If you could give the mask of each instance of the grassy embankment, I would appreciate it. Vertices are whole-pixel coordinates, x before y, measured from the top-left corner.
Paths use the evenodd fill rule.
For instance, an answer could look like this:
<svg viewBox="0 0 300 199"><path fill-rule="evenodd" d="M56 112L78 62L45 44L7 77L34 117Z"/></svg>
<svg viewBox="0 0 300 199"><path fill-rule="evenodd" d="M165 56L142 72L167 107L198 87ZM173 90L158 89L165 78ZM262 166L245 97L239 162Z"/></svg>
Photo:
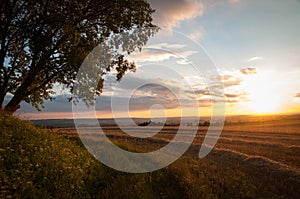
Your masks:
<svg viewBox="0 0 300 199"><path fill-rule="evenodd" d="M219 164L212 159L208 158L200 160L187 154L168 167L158 171L144 174L130 174L116 171L107 167L95 160L81 144L78 138L58 135L48 130L38 128L29 123L20 120L0 112L0 198L76 198L246 198L269 197L276 198L275 192L268 188L262 189L258 187L259 183L255 183L255 180L249 180L247 175L238 169L230 168L224 164ZM124 142L117 140L122 146L132 151L139 150L140 146L134 145L128 141Z"/></svg>

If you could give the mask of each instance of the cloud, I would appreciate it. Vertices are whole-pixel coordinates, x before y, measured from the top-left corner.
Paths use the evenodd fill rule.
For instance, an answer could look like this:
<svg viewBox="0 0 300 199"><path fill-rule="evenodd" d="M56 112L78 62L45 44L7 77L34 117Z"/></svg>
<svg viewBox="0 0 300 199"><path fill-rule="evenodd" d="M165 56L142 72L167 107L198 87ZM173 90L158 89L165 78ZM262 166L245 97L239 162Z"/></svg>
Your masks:
<svg viewBox="0 0 300 199"><path fill-rule="evenodd" d="M242 101L248 101L247 94L244 92L237 92L233 93L225 93L226 101L226 102L231 103L236 103Z"/></svg>
<svg viewBox="0 0 300 199"><path fill-rule="evenodd" d="M300 98L300 93L296 93L294 97L296 98Z"/></svg>
<svg viewBox="0 0 300 199"><path fill-rule="evenodd" d="M205 0L204 3L206 7L219 6L217 5L228 4L233 5L238 3L241 1L239 0Z"/></svg>
<svg viewBox="0 0 300 199"><path fill-rule="evenodd" d="M175 108L180 106L179 101L182 102L182 107L195 107L195 103L199 100L201 100L201 106L208 106L203 104L203 100L208 97L209 99L210 94L207 87L201 86L192 87L188 86L186 82L181 80L171 80L159 78L148 79L144 79L131 75L127 75L118 86L118 88L115 88L114 95L114 101L118 103L113 107L120 111L124 110L124 100L130 98L130 110L148 110L151 106L155 104L159 104L163 106L168 109ZM100 99L101 103L105 103L109 96L104 96L103 100ZM109 104L99 107L101 108L108 108L111 106Z"/></svg>
<svg viewBox="0 0 300 199"><path fill-rule="evenodd" d="M172 57L176 57L176 55L172 53L167 51L163 51L155 49L142 49L144 50L138 53L135 53L130 56L129 59L135 62L141 62L139 63L148 62L157 62L167 60L171 58Z"/></svg>
<svg viewBox="0 0 300 199"><path fill-rule="evenodd" d="M71 112L72 110L72 102L69 102L68 99L69 97L70 99L71 95L57 95L54 100L50 101L51 100L45 100L44 102L45 108L43 109L41 109L43 113L50 112L55 112L59 113L66 112ZM39 113L39 111L38 111L29 104L23 101L20 105L20 109L16 112L19 113ZM5 100L8 101L8 98Z"/></svg>
<svg viewBox="0 0 300 199"><path fill-rule="evenodd" d="M243 76L241 75L241 70L245 73L251 73L255 72L252 69L244 71L244 69L239 70L231 71L221 71L219 76L211 76L210 78L213 92L210 92L211 96L215 96L217 98L212 101L217 102L223 102L232 104L244 101L244 102L249 101L247 92L246 91L242 89L242 83L244 80ZM223 85L217 83L221 81L222 81ZM216 99L219 97L221 99Z"/></svg>
<svg viewBox="0 0 300 199"><path fill-rule="evenodd" d="M173 86L167 85L165 83L157 81L159 82L157 83L152 83L146 84L141 87L137 88L139 89L133 93L133 97L135 98L142 97L155 97L163 99L172 100L177 97L171 92L173 91L177 92L181 90L181 88Z"/></svg>
<svg viewBox="0 0 300 199"><path fill-rule="evenodd" d="M239 2L241 0L228 0L229 3L234 4Z"/></svg>
<svg viewBox="0 0 300 199"><path fill-rule="evenodd" d="M148 48L144 48L141 52L136 52L127 57L128 59L137 63L152 62L158 62L168 60L172 58L178 58L177 63L180 64L189 64L189 63L187 58L192 55L196 53L196 51L187 50L183 50L184 46L185 45L173 44L163 43L160 43L149 46L146 47Z"/></svg>
<svg viewBox="0 0 300 199"><path fill-rule="evenodd" d="M111 102L113 97L113 108L119 112L123 112L126 111L126 102L129 101L129 111L142 111L149 110L153 105L157 104L161 105L166 109L171 109L181 107L195 107L195 103L197 103L197 95L206 92L199 89L194 91L181 84L183 82L172 80L167 80L159 78L153 79L144 79L136 77L130 75L125 77L116 89L113 96L100 96L99 100L100 102L96 108L99 111L109 112L111 109Z"/></svg>
<svg viewBox="0 0 300 199"><path fill-rule="evenodd" d="M186 59L181 59L176 62L181 65L187 65L192 63L190 62Z"/></svg>
<svg viewBox="0 0 300 199"><path fill-rule="evenodd" d="M210 99L202 99L198 100L198 103L200 107L210 107L212 104L212 100Z"/></svg>
<svg viewBox="0 0 300 199"><path fill-rule="evenodd" d="M240 70L241 73L245 75L249 75L256 74L257 73L256 68L252 68L251 67L247 68L244 68Z"/></svg>
<svg viewBox="0 0 300 199"><path fill-rule="evenodd" d="M131 111L143 111L147 110L157 103L168 109L180 107L179 101L184 102L184 107L195 107L195 100L200 107L208 107L215 103L221 102L234 103L247 100L247 95L244 91L239 89L238 85L243 81L240 69L232 72L228 71L224 71L220 76L208 76L212 80L207 82L202 78L196 75L194 76L188 76L181 79L167 79L155 77L155 76L150 79L146 79L142 77L137 77L132 74L128 74L123 78L121 82L116 82L115 78L108 76L106 77L105 86L106 84L105 90L100 97L97 97L96 110L105 113L111 113L112 96L114 100L114 108L121 112L126 110L123 103L129 101L129 106ZM48 112L50 114L59 113L72 113L72 103L66 99L72 95L58 95L54 101L45 101L45 108L42 112L45 116ZM23 102L21 105L20 113L30 113L39 114L36 110L29 105ZM224 89L217 84L218 81L222 81L224 85ZM296 93L295 97L300 98L300 93ZM133 93L132 90L138 88ZM7 101L9 97L5 100Z"/></svg>
<svg viewBox="0 0 300 199"><path fill-rule="evenodd" d="M134 95L130 98L129 105L131 111L148 110L151 106L155 104L159 104L165 107L165 109L170 109L178 107L179 105L178 101L175 96L174 96L162 88L157 87L153 86L148 86L148 89L152 89L152 95L146 91L141 93L141 95L138 94ZM45 100L44 105L45 103L45 108L40 112L35 109L31 105L24 102L21 103L21 108L17 112L17 114L24 114L22 113L31 114L43 114L46 119L47 112L49 114L55 113L59 115L61 113L72 113L72 102L70 102L66 99L71 96L61 95L57 95L53 101ZM102 112L106 113L110 113L112 110L111 104L112 100L111 96L100 95L102 96L97 97L95 106L96 110ZM127 96L118 95L113 97L114 106L114 110L121 112L126 110L124 106L124 102L128 100ZM156 96L153 94L157 94Z"/></svg>
<svg viewBox="0 0 300 199"><path fill-rule="evenodd" d="M233 74L225 74L217 77L215 76L211 77L211 80L216 81L222 80L220 81L222 81L225 88L231 87L234 86L241 85L239 84L243 81L240 77L232 75Z"/></svg>
<svg viewBox="0 0 300 199"><path fill-rule="evenodd" d="M226 98L236 98L240 97L240 93L236 94L231 94L227 93L226 95L225 93Z"/></svg>
<svg viewBox="0 0 300 199"><path fill-rule="evenodd" d="M111 112L112 110L119 112L123 112L129 109L131 111L140 111L149 110L153 105L157 104L161 105L166 109L171 109L180 106L176 98L168 99L162 97L152 96L137 96L133 95L128 99L127 97L117 96L113 97L113 99L109 96L101 96L99 101L100 102L96 104L96 110L102 112ZM129 100L129 104L124 104L124 102L126 102ZM112 108L113 105L113 109Z"/></svg>
<svg viewBox="0 0 300 199"><path fill-rule="evenodd" d="M199 40L201 37L202 39L203 33L204 35L203 31L196 31L198 32L194 32L188 35L190 39L195 40Z"/></svg>
<svg viewBox="0 0 300 199"><path fill-rule="evenodd" d="M259 60L263 60L263 57L257 56L251 58L247 61L250 62Z"/></svg>
<svg viewBox="0 0 300 199"><path fill-rule="evenodd" d="M149 0L149 2L152 8L156 10L156 11L153 16L154 22L156 24L161 27L169 28L178 27L182 21L192 19L198 16L203 16L204 6L200 1L194 0Z"/></svg>
<svg viewBox="0 0 300 199"><path fill-rule="evenodd" d="M165 43L154 43L156 44L151 44L147 45L147 48L162 49L172 49L176 50L177 49L181 49L185 47L185 45L181 44Z"/></svg>
<svg viewBox="0 0 300 199"><path fill-rule="evenodd" d="M118 85L117 83L117 88L113 88L116 90L114 92L119 95L123 94L129 90L131 90L129 91L136 90L136 87L138 91L153 92L158 92L162 95L165 90L167 89L171 90L177 93L181 90L184 90L184 87L180 85L182 84L180 82L173 80L169 80L160 78L144 79L131 74L127 74L122 80ZM141 94L142 97L146 94Z"/></svg>

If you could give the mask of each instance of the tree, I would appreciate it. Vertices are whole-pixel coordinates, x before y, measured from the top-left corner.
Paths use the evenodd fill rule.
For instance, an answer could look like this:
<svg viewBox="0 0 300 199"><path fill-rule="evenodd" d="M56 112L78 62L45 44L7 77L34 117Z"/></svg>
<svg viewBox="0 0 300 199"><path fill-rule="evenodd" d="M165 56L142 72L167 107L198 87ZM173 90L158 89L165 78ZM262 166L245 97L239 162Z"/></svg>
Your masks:
<svg viewBox="0 0 300 199"><path fill-rule="evenodd" d="M1 108L14 113L19 107L20 102L23 100L38 109L43 106L44 100L48 99L52 100L53 93L52 89L55 83L63 84L72 91L79 67L89 52L99 44L104 43L115 35L129 35L133 39L128 43L119 43L115 38L114 43L106 44L106 47L110 45L111 49L115 49L117 45L122 47L123 51L111 51L111 62L98 73L101 77L108 72L114 70L116 71L116 77L119 81L127 70L135 70L135 64L125 59L124 55L131 52L136 49L140 49L157 30L156 26L153 25L151 16L154 11L146 1L142 0L60 0L56 1L52 0L2 0L0 6L0 40L1 44L0 55L0 102ZM102 78L94 92L100 95L104 79ZM4 99L7 94L13 95L4 108ZM154 27L153 29L145 30L149 27ZM134 31L134 29L139 29L139 31Z"/></svg>

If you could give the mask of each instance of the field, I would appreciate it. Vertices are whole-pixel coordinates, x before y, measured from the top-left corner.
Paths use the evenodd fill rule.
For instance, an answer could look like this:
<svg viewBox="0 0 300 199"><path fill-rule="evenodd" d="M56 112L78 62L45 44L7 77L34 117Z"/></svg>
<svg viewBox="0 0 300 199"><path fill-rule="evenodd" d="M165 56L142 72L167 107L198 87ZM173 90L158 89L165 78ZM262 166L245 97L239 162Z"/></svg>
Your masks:
<svg viewBox="0 0 300 199"><path fill-rule="evenodd" d="M250 117L239 117L239 121L236 117L228 118L227 122L224 128L216 146L212 152L205 159L197 159L200 146L207 131L207 127L199 127L196 138L194 140L193 144L185 155L191 158L200 164L204 162L213 162L224 174L218 173L219 180L228 177L228 174L232 172L233 177L242 177L249 182L245 186L249 186L249 192L253 194L257 197L256 193L260 193L265 197L288 198L293 197L297 198L300 194L300 118L297 116L254 116ZM174 137L178 130L178 126L166 126L156 135L150 138L144 139L139 139L126 135L117 126L103 126L104 133L114 142L129 151L128 145L134 146L133 151L149 152L160 148L167 144ZM140 131L150 133L156 131L158 127L122 127L126 130L134 131L138 136ZM58 132L65 134L76 134L75 129L57 129ZM194 173L201 172L205 172L205 168L200 168ZM91 133L95 129L91 128L87 128L87 133ZM186 127L187 132L190 127ZM247 196L247 190L244 195Z"/></svg>
<svg viewBox="0 0 300 199"><path fill-rule="evenodd" d="M74 128L57 128L49 130L41 129L13 118L1 119L1 140L0 144L1 164L1 190L0 197L35 197L43 196L49 198L175 198L299 198L300 191L300 118L296 116L271 116L267 117L238 117L229 118L214 150L206 157L202 159L198 158L199 149L208 127L199 127L194 143L183 156L167 167L157 171L140 174L132 174L120 172L103 165L90 155L82 145ZM178 126L165 126L156 136L149 138L134 138L125 134L116 126L105 126L104 130L107 136L116 144L129 151L140 152L150 152L167 144L169 140L173 138L177 131ZM141 129L151 132L160 127L147 126L145 127L126 127L139 133ZM90 127L88 133L93 132L94 127Z"/></svg>

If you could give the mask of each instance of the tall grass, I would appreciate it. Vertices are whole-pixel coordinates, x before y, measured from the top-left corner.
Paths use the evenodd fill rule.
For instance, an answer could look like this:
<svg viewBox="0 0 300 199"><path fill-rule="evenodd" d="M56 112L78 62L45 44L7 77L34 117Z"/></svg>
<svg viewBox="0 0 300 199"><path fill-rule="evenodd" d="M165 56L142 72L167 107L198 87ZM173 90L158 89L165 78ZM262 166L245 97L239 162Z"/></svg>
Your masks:
<svg viewBox="0 0 300 199"><path fill-rule="evenodd" d="M26 122L21 121L2 112L0 122L1 135L0 146L0 153L1 157L0 162L1 167L0 174L1 188L0 197L7 197L14 196L46 198L55 197L68 197L85 196L89 195L90 191L85 182L95 180L104 181L101 171L104 171L103 166L90 156L88 152L79 145L77 145L72 141L60 136L54 134L49 131L40 129ZM97 183L95 188L101 190L104 185Z"/></svg>

